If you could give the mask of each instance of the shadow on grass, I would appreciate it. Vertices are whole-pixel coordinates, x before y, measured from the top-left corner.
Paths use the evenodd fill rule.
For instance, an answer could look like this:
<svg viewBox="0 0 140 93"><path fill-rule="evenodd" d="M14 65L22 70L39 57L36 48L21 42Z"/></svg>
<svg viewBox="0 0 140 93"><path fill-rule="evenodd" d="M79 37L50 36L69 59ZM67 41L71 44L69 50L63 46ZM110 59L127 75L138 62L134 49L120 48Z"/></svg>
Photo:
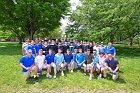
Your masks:
<svg viewBox="0 0 140 93"><path fill-rule="evenodd" d="M0 55L12 55L10 56L17 55L22 55L21 44L15 43L11 43L8 42L4 43L0 43Z"/></svg>
<svg viewBox="0 0 140 93"><path fill-rule="evenodd" d="M117 51L117 55L120 57L139 57L140 55L140 47L136 46L138 47L130 46L122 46L124 45L120 46L122 45L118 45L116 46L115 46Z"/></svg>
<svg viewBox="0 0 140 93"><path fill-rule="evenodd" d="M124 79L123 78L119 76L117 80L113 80L113 82L121 84L126 83ZM107 75L106 79L108 80L112 80L112 75L109 73L107 73Z"/></svg>

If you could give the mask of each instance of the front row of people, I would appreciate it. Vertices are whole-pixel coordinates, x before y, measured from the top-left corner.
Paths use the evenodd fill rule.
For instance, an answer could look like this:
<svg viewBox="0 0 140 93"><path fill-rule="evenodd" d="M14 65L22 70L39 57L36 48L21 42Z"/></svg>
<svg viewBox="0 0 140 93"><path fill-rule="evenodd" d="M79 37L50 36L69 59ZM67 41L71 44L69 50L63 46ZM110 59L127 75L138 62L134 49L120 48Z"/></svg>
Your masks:
<svg viewBox="0 0 140 93"><path fill-rule="evenodd" d="M89 73L90 71L90 75L89 80L92 80L93 72L97 72L98 76L98 78L106 78L107 74L107 70L108 71L111 73L113 81L114 79L115 81L118 77L119 65L118 60L114 57L113 57L112 53L108 53L106 56L105 53L102 53L98 54L96 50L93 50L93 54L90 53L90 49L87 49L86 53L82 53L82 49L79 49L79 51L76 49L74 49L74 53L72 54L71 54L69 49L67 49L67 53L66 54L62 54L62 50L60 49L58 49L58 53L54 55L52 49L49 49L49 54L45 56L43 53L42 49L39 50L39 55L34 58L32 55L32 50L29 49L26 56L23 56L20 60L20 66L22 67L22 71L25 75L26 79L28 79L31 77L30 72L33 71L34 73L34 80L37 81L38 81L38 75L42 74L42 69L46 69L47 71L46 77L51 78L52 78L51 71L53 67L53 69L54 73L53 78L56 78L57 72L59 72L60 71L62 76L64 76L64 72L67 68L70 72L74 72L72 71L77 68L79 71L82 67L84 70L84 77L86 77L88 71Z"/></svg>

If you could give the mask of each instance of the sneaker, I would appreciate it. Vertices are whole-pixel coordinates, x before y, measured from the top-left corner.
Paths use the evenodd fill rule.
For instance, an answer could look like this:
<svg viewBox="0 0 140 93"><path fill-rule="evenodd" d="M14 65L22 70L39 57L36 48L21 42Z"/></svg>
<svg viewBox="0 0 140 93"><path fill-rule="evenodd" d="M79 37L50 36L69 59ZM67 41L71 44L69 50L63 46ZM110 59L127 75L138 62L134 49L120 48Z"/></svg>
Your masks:
<svg viewBox="0 0 140 93"><path fill-rule="evenodd" d="M52 75L48 74L45 76L48 78L52 78Z"/></svg>
<svg viewBox="0 0 140 93"><path fill-rule="evenodd" d="M33 79L36 83L37 82L39 81L38 78L38 77L36 77Z"/></svg>
<svg viewBox="0 0 140 93"><path fill-rule="evenodd" d="M84 73L84 77L86 77L86 73Z"/></svg>
<svg viewBox="0 0 140 93"><path fill-rule="evenodd" d="M70 71L73 73L73 70Z"/></svg>
<svg viewBox="0 0 140 93"><path fill-rule="evenodd" d="M54 75L54 79L56 79L56 75Z"/></svg>
<svg viewBox="0 0 140 93"><path fill-rule="evenodd" d="M92 77L90 75L89 80L92 80Z"/></svg>
<svg viewBox="0 0 140 93"><path fill-rule="evenodd" d="M64 76L64 72L62 70L61 75Z"/></svg>
<svg viewBox="0 0 140 93"><path fill-rule="evenodd" d="M101 78L102 76L102 74L100 74L99 73L98 78Z"/></svg>

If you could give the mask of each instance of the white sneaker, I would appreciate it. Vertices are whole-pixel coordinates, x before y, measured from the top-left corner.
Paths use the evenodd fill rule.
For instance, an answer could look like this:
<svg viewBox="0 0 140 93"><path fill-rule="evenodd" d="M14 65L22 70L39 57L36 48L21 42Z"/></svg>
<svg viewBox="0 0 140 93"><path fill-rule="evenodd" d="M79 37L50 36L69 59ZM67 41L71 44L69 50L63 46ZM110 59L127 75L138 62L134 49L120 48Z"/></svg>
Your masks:
<svg viewBox="0 0 140 93"><path fill-rule="evenodd" d="M92 77L90 75L89 80L92 80Z"/></svg>
<svg viewBox="0 0 140 93"><path fill-rule="evenodd" d="M102 74L99 74L98 78L101 78L102 76Z"/></svg>
<svg viewBox="0 0 140 93"><path fill-rule="evenodd" d="M70 71L73 72L73 70Z"/></svg>
<svg viewBox="0 0 140 93"><path fill-rule="evenodd" d="M54 80L56 77L56 75L54 75Z"/></svg>
<svg viewBox="0 0 140 93"><path fill-rule="evenodd" d="M61 75L64 76L64 72L62 70Z"/></svg>
<svg viewBox="0 0 140 93"><path fill-rule="evenodd" d="M48 78L52 78L52 75L48 74L45 76Z"/></svg>
<svg viewBox="0 0 140 93"><path fill-rule="evenodd" d="M86 77L86 73L84 73L84 77Z"/></svg>

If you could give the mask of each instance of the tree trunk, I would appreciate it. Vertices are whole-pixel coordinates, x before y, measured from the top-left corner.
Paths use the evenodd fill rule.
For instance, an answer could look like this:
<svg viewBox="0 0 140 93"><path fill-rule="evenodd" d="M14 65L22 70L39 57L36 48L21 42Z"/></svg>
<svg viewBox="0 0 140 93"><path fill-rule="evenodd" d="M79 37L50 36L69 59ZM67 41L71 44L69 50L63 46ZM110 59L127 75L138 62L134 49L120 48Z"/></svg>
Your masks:
<svg viewBox="0 0 140 93"><path fill-rule="evenodd" d="M133 44L133 38L131 36L129 45L132 46Z"/></svg>
<svg viewBox="0 0 140 93"><path fill-rule="evenodd" d="M110 42L113 43L114 43L114 36L111 35L110 38Z"/></svg>
<svg viewBox="0 0 140 93"><path fill-rule="evenodd" d="M19 43L20 44L22 44L22 40L23 38L22 37L18 37Z"/></svg>

